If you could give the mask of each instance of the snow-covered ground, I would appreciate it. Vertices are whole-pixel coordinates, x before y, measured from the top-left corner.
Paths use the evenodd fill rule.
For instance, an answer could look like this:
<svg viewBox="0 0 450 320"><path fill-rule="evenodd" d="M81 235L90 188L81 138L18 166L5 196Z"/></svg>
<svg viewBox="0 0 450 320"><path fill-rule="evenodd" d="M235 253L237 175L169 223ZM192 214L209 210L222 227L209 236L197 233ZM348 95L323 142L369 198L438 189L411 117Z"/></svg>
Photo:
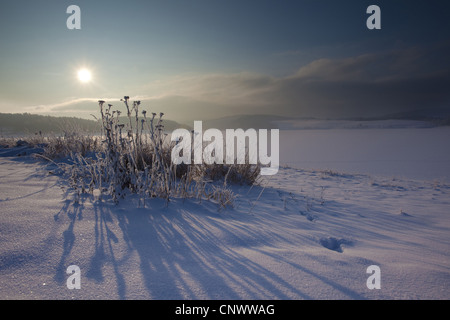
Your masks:
<svg viewBox="0 0 450 320"><path fill-rule="evenodd" d="M234 186L238 197L234 208L219 210L215 203L190 200L173 200L167 208L162 200L151 200L146 208L139 208L132 196L116 205L86 196L78 205L66 198L64 183L59 177L49 174L49 167L25 157L0 157L0 299L450 299L450 184L432 173L437 163L448 161L443 174L448 174L449 148L441 152L442 143L450 137L449 128L357 129L338 129L285 131L281 133L281 161L297 167L281 168L277 175L265 178L258 187ZM68 290L66 268L75 264L81 269L81 289ZM381 271L381 289L369 289L366 284L368 278L367 267L378 265ZM423 179L402 169L401 163L429 170ZM366 144L374 144L374 150L361 148ZM399 150L398 143L402 141L408 145ZM352 165L361 162L361 168ZM384 166L385 172L376 171Z"/></svg>
<svg viewBox="0 0 450 320"><path fill-rule="evenodd" d="M426 180L434 180L450 183L450 127L428 127L420 122L384 121L377 124L364 122L364 129L358 129L357 123L351 125L344 122L337 125L333 122L324 124L323 122L317 123L318 130L308 121L309 126L304 125L301 130L280 130L280 163L299 168L333 170L356 173L366 173L401 178L408 178Z"/></svg>

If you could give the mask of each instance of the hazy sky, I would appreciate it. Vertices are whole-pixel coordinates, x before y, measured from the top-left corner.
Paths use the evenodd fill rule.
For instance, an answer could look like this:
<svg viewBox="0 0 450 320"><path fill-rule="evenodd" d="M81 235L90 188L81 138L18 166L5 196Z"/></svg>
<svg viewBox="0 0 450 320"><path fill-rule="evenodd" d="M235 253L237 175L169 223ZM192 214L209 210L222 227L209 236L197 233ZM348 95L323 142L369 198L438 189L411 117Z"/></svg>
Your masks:
<svg viewBox="0 0 450 320"><path fill-rule="evenodd" d="M352 116L369 116L425 108L450 108L450 5L449 1L309 0L163 0L159 1L113 0L70 0L1 0L0 5L0 112L24 112L85 117L97 112L96 100L105 99L120 107L119 99L125 95L145 101L144 105L149 111L164 112L172 119L198 119L243 113L248 114L266 113L293 116L343 117ZM367 6L375 4L381 8L381 30L370 30L366 28ZM68 5L78 5L81 10L81 30L69 30L66 26ZM82 84L77 78L77 71L87 67L92 73L92 82Z"/></svg>

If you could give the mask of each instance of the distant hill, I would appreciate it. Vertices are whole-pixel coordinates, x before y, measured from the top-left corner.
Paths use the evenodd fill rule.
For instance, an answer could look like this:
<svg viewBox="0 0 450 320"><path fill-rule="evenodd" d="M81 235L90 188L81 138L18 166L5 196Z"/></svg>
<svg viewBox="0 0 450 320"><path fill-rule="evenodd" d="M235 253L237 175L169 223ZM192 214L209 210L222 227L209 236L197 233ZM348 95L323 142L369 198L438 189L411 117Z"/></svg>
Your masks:
<svg viewBox="0 0 450 320"><path fill-rule="evenodd" d="M0 135L27 134L39 134L39 132L43 134L53 133L57 134L72 129L76 129L85 132L99 132L99 125L96 121L71 117L59 117L45 116L26 113L22 114L14 114L0 113Z"/></svg>
<svg viewBox="0 0 450 320"><path fill-rule="evenodd" d="M288 117L270 115L238 115L226 117L210 120L203 121L203 129L216 128L221 130L228 129L239 129L237 128L246 129L252 128L255 129L274 129L278 128L276 121L288 120L292 118Z"/></svg>
<svg viewBox="0 0 450 320"><path fill-rule="evenodd" d="M450 125L450 110L442 108L432 108L428 109L420 109L404 112L388 114L383 116L376 117L362 118L353 118L348 120L368 121L381 120L406 120L425 121L433 123L435 125L442 125L446 126Z"/></svg>
<svg viewBox="0 0 450 320"><path fill-rule="evenodd" d="M72 117L62 117L46 116L26 113L22 114L18 114L0 113L0 136L18 135L51 134L60 134L66 131L77 131L95 134L100 132L100 125L97 121ZM203 121L203 129L216 128L221 130L228 129L235 129L239 128L246 129L250 128L259 129L270 129L281 128L279 124L287 121L285 120L309 120L306 118L298 118L268 115L238 115ZM346 119L349 120L366 121L383 120L411 120L426 121L436 125L450 125L450 114L445 112L434 112L419 110L413 112L392 114L381 117ZM181 124L175 121L163 119L165 131L172 131L178 128L192 129L194 123ZM129 122L127 117L122 117L118 120L126 125ZM133 117L133 126L135 121Z"/></svg>
<svg viewBox="0 0 450 320"><path fill-rule="evenodd" d="M192 129L192 126L181 124L177 122L172 120L168 120L163 117L163 121L162 123L164 126L164 130L169 132L174 130L180 128ZM129 124L129 120L128 117L120 117L119 119L119 123L128 124ZM135 123L135 119L133 116L132 120L132 124L134 127ZM144 118L142 117L139 118L139 123ZM158 119L156 116L155 121L155 126ZM144 130L148 127L146 126L145 128L144 126Z"/></svg>
<svg viewBox="0 0 450 320"><path fill-rule="evenodd" d="M325 127L326 128L337 125L342 126L343 122L336 119L320 119L300 117L289 117L270 115L237 115L235 116L224 117L216 119L203 121L203 129L216 128L221 130L228 129L235 129L239 128L246 129L250 128L259 129L282 129L293 128L292 123L301 124L299 128L306 125L306 127L313 126ZM390 114L378 117L340 119L347 120L346 127L353 127L352 122L394 120L411 120L423 122L422 126L429 124L431 126L450 126L450 111L446 109L423 109L401 113ZM405 123L398 123L395 125L405 125ZM411 125L418 125L416 124L408 124Z"/></svg>
<svg viewBox="0 0 450 320"><path fill-rule="evenodd" d="M21 134L27 135L34 134L60 134L66 131L77 130L75 131L90 133L96 133L100 132L100 125L97 121L84 119L73 117L60 117L46 116L26 113L22 114L16 114L0 113L0 136L16 135ZM164 127L166 131L171 131L177 128L190 128L189 126L183 125L171 120L163 120ZM128 118L123 117L118 120L123 123L128 123Z"/></svg>

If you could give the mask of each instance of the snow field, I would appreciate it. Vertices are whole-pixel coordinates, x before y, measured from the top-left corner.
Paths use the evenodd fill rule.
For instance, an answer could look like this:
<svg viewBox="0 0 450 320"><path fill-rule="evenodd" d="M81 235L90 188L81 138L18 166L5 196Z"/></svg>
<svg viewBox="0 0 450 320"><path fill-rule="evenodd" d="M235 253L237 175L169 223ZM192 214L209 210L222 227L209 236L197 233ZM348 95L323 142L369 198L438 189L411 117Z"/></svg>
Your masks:
<svg viewBox="0 0 450 320"><path fill-rule="evenodd" d="M191 200L173 200L167 208L162 200L154 199L141 209L132 197L116 205L87 196L77 205L67 199L63 182L42 165L25 159L0 158L0 298L5 299L448 299L450 279L450 218L450 187L445 183L325 170L282 168L277 176L265 177L258 187L235 186L234 190L239 195L235 207L221 210L216 203ZM81 290L70 290L66 288L67 266L77 264L81 271ZM377 264L381 270L381 290L368 290L366 268Z"/></svg>

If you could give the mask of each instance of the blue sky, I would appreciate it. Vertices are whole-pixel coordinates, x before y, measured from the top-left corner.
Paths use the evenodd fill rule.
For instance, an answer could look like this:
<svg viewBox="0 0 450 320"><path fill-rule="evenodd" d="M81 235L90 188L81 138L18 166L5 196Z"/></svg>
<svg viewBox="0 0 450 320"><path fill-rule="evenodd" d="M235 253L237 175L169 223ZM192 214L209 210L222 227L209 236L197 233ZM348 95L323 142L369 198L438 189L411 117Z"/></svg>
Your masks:
<svg viewBox="0 0 450 320"><path fill-rule="evenodd" d="M344 117L349 116L368 116L426 108L449 108L450 101L447 88L449 83L450 23L448 16L450 5L443 1L367 1L355 0L329 1L315 0L307 1L189 0L139 1L99 0L93 1L18 0L0 2L0 96L0 112L24 112L87 117L96 111L95 100L107 99L119 105L116 101L126 95L145 101L150 109L180 118L216 117L241 113L251 114L266 113L293 116ZM382 30L366 29L366 7L375 3L381 7ZM73 3L81 8L81 30L66 29L67 7ZM84 67L92 72L92 82L81 84L76 77L77 70Z"/></svg>

